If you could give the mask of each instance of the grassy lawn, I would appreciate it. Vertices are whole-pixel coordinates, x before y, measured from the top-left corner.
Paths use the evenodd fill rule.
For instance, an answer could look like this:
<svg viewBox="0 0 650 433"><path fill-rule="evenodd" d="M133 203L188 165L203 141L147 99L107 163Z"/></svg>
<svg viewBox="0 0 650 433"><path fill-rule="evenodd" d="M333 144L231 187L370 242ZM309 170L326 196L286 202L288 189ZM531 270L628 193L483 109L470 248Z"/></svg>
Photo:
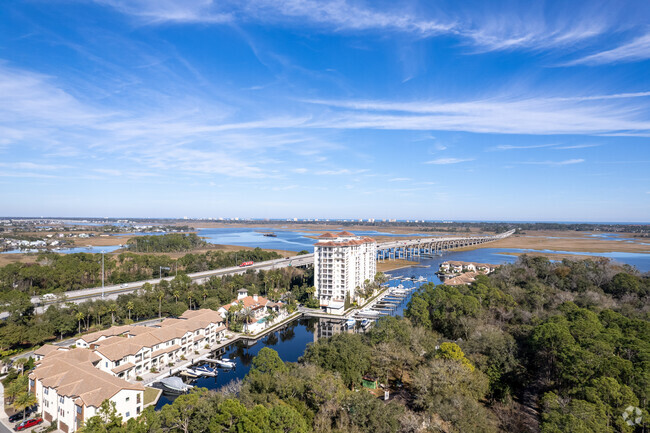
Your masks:
<svg viewBox="0 0 650 433"><path fill-rule="evenodd" d="M145 407L157 401L158 397L162 392L162 390L154 388L149 387L145 387L143 399L144 403L144 407Z"/></svg>

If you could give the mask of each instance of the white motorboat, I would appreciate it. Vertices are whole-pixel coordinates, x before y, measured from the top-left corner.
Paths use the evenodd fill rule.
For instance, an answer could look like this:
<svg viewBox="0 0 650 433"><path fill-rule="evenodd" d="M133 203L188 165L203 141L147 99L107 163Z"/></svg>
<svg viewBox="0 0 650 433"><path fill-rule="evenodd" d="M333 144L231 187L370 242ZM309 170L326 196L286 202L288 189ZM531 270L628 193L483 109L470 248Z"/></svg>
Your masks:
<svg viewBox="0 0 650 433"><path fill-rule="evenodd" d="M227 358L221 358L223 359L215 360L215 362L219 367L226 368L234 368L236 364L234 362Z"/></svg>
<svg viewBox="0 0 650 433"><path fill-rule="evenodd" d="M184 394L190 391L193 387L192 385L186 384L183 382L181 378L173 376L162 378L158 383L162 386L164 391L171 393L180 394Z"/></svg>
<svg viewBox="0 0 650 433"><path fill-rule="evenodd" d="M182 376L192 378L190 379L195 379L201 376L200 374L193 371L193 369L189 368L182 370L179 374Z"/></svg>
<svg viewBox="0 0 650 433"><path fill-rule="evenodd" d="M214 377L218 374L216 370L212 368L211 368L207 365L201 365L203 366L198 366L193 368L193 371L201 375L210 377Z"/></svg>

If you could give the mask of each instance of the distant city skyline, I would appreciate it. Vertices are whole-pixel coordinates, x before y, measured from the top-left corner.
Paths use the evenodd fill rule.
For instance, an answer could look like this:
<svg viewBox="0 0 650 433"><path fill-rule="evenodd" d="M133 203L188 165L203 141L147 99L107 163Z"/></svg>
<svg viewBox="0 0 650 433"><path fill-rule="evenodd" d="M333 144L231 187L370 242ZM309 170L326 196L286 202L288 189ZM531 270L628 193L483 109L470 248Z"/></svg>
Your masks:
<svg viewBox="0 0 650 433"><path fill-rule="evenodd" d="M10 216L206 217L533 221L646 222L650 220L650 2L644 1L616 2L454 2L285 1L137 0L32 1L0 3L0 214Z"/></svg>

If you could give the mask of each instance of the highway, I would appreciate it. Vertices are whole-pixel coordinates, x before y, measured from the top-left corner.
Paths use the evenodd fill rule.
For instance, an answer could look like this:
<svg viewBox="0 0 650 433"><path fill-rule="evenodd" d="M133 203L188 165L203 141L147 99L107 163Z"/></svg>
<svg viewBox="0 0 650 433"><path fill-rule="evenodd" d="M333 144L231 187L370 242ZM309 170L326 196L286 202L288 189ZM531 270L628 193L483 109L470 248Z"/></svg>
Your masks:
<svg viewBox="0 0 650 433"><path fill-rule="evenodd" d="M141 288L144 284L149 283L152 285L157 284L163 280L172 281L174 276L167 277L129 283L99 287L70 291L65 292L64 297L50 300L46 300L39 296L35 296L31 298L31 302L37 306L36 312L41 313L50 305L62 302L70 302L79 303L94 299L116 299L120 295L134 292ZM200 284L205 282L214 276L218 277L231 275L242 274L251 269L257 271L264 270L266 271L291 266L298 267L313 264L313 253L291 257L255 263L253 265L242 267L238 266L188 274L192 281Z"/></svg>

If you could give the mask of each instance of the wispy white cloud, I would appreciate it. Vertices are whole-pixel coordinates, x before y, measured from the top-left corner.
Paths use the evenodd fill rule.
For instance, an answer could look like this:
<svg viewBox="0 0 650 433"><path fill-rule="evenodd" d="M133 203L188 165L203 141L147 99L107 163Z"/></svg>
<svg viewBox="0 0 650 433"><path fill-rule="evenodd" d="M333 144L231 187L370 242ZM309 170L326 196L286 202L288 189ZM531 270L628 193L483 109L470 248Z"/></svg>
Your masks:
<svg viewBox="0 0 650 433"><path fill-rule="evenodd" d="M544 148L560 150L579 149L595 147L600 146L600 144L588 143L584 144L568 145L559 145L555 143L548 144L521 145L500 145L487 149L493 151L519 150L540 149Z"/></svg>
<svg viewBox="0 0 650 433"><path fill-rule="evenodd" d="M171 0L95 0L95 2L112 7L124 14L133 15L151 23L173 22L182 23L223 23L230 22L234 19L231 14L219 11L214 8L215 4L212 0L183 0L179 1Z"/></svg>
<svg viewBox="0 0 650 433"><path fill-rule="evenodd" d="M366 173L370 170L366 169L337 169L335 170L324 170L316 171L315 174L318 175L331 175L335 176L342 175L355 175L359 174Z"/></svg>
<svg viewBox="0 0 650 433"><path fill-rule="evenodd" d="M122 13L135 16L153 23L164 22L190 23L194 22L211 23L225 23L233 21L256 21L282 23L289 21L303 24L307 22L313 25L322 25L335 30L377 30L386 29L417 34L421 36L450 32L455 25L451 20L424 19L415 14L396 6L389 10L382 10L364 6L358 2L342 0L287 0L283 1L267 0L226 0L218 2L211 0L94 0L97 2L114 8Z"/></svg>
<svg viewBox="0 0 650 433"><path fill-rule="evenodd" d="M29 162L16 162L8 163L2 162L4 163L0 163L0 167L4 167L12 169L25 170L34 170L53 171L71 168L69 165L64 165L44 164Z"/></svg>
<svg viewBox="0 0 650 433"><path fill-rule="evenodd" d="M596 8L583 7L579 14L565 14L556 9L552 12L545 11L543 7L520 7L510 4L504 4L501 9L493 4L483 3L478 8L473 3L470 10L466 10L458 30L479 52L521 49L543 50L557 48L569 48L600 35L607 31L611 24L611 18Z"/></svg>
<svg viewBox="0 0 650 433"><path fill-rule="evenodd" d="M21 171L9 172L4 172L0 171L0 177L8 177L17 179L24 178L37 178L50 179L57 178L57 176L49 174L40 173L34 172Z"/></svg>
<svg viewBox="0 0 650 433"><path fill-rule="evenodd" d="M215 107L202 100L202 110L197 113L196 104L186 107L176 101L173 106L144 110L121 110L91 105L78 99L66 90L52 77L8 66L0 62L0 131L5 132L1 146L13 146L19 143L28 143L53 158L75 157L88 159L106 157L121 159L121 164L146 164L137 171L145 172L147 168L185 171L190 173L219 174L235 177L248 177L255 178L274 175L264 165L277 160L268 157L268 152L284 152L290 154L310 154L315 161L324 149L332 149L338 146L320 139L316 133L305 134L296 129L309 120L310 116L299 117L274 115L253 120L229 121L221 106ZM27 170L42 170L63 168L59 165L39 166L35 163L22 163L12 168ZM118 176L117 172L103 174Z"/></svg>
<svg viewBox="0 0 650 433"><path fill-rule="evenodd" d="M528 149L545 148L552 147L556 146L555 142L550 144L525 145L498 145L487 150L497 150L501 151L506 150L521 150Z"/></svg>
<svg viewBox="0 0 650 433"><path fill-rule="evenodd" d="M389 179L389 182L404 182L413 180L411 178L401 177L396 177L398 178L393 178Z"/></svg>
<svg viewBox="0 0 650 433"><path fill-rule="evenodd" d="M456 158L450 157L448 158L440 158L432 160L425 162L425 164L443 165L456 164L460 163L465 162L473 161L473 159L461 158Z"/></svg>
<svg viewBox="0 0 650 433"><path fill-rule="evenodd" d="M309 122L314 126L323 127L367 129L423 130L448 130L484 133L527 134L547 135L552 134L574 134L601 135L622 133L640 136L650 135L650 115L647 104L641 94L628 94L627 98L620 95L611 100L604 96L598 104L594 100L584 101L580 98L519 97L497 96L491 98L458 102L424 101L404 102L398 101L328 100L312 100L308 102L341 109L341 113L335 113L325 120Z"/></svg>
<svg viewBox="0 0 650 433"><path fill-rule="evenodd" d="M445 35L457 38L478 52L511 50L515 49L538 50L558 48L569 49L611 31L615 23L616 7L604 8L595 4L572 5L570 10L562 12L555 6L552 11L542 7L526 7L510 4L501 7L493 4L471 3L463 6L454 1L454 7L441 3L428 9L414 3L406 7L402 4L367 2L351 0L220 0L93 0L96 2L113 8L124 14L136 17L146 23L200 23L219 24L250 21L277 24L301 26L309 25L327 31L394 31L421 37Z"/></svg>
<svg viewBox="0 0 650 433"><path fill-rule="evenodd" d="M559 166L572 165L582 163L586 161L583 159L567 159L569 160L557 161L531 161L521 162L521 164L542 165L555 166Z"/></svg>
<svg viewBox="0 0 650 433"><path fill-rule="evenodd" d="M605 64L631 62L650 59L650 33L647 33L617 47L609 50L602 51L565 63L564 66L581 65L600 65Z"/></svg>
<svg viewBox="0 0 650 433"><path fill-rule="evenodd" d="M555 149L561 149L565 150L572 149L579 149L597 147L601 146L601 144L591 143L586 143L584 144L569 145L559 146L555 147Z"/></svg>

